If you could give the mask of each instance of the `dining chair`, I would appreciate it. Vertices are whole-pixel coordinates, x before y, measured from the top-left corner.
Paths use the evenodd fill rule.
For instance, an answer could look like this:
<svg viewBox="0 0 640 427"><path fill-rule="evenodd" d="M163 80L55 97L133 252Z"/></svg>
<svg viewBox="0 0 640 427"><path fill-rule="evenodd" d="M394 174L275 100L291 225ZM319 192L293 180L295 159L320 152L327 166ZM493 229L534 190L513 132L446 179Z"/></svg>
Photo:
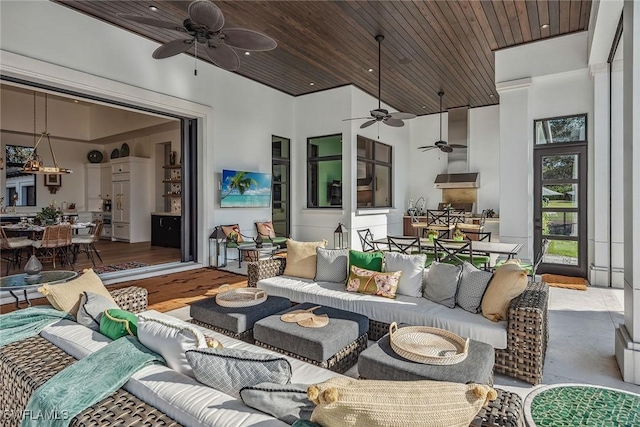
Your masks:
<svg viewBox="0 0 640 427"><path fill-rule="evenodd" d="M77 259L78 253L82 252L86 254L88 259L91 260L93 267L96 267L94 254L97 256L101 263L103 262L99 252L94 245L99 239L103 229L104 223L102 220L96 220L90 231L90 233L85 235L76 235L71 238L73 261L72 263L75 264Z"/></svg>
<svg viewBox="0 0 640 427"><path fill-rule="evenodd" d="M2 259L7 262L6 272L5 275L8 275L10 270L16 265L19 269L21 265L22 252L26 250L28 256L32 247L33 241L25 237L20 237L8 238L5 232L4 228L0 227L1 235L0 248L2 252Z"/></svg>
<svg viewBox="0 0 640 427"><path fill-rule="evenodd" d="M469 230L461 230L465 235L468 240L479 241L483 241L490 242L491 240L491 236L492 232L477 231Z"/></svg>
<svg viewBox="0 0 640 427"><path fill-rule="evenodd" d="M456 265L460 265L467 261L473 264L472 240L465 240L461 241L445 239L433 239L434 247L434 252L436 255L436 262L447 263Z"/></svg>
<svg viewBox="0 0 640 427"><path fill-rule="evenodd" d="M421 253L421 248L420 237L394 236L388 236L387 240L390 252L399 252L405 254L412 254Z"/></svg>
<svg viewBox="0 0 640 427"><path fill-rule="evenodd" d="M50 258L55 269L56 267L56 257L59 258L63 266L65 262L71 266L72 264L69 259L68 255L69 249L71 245L72 231L71 225L67 224L63 225L46 226L41 239L33 242L33 246L38 254L40 259L46 261Z"/></svg>
<svg viewBox="0 0 640 427"><path fill-rule="evenodd" d="M378 246L373 242L373 236L369 228L365 229L357 230L363 252L370 252L379 250Z"/></svg>
<svg viewBox="0 0 640 427"><path fill-rule="evenodd" d="M520 263L520 267L526 271L527 275L531 277L531 281L534 281L537 270L542 261L543 261L544 257L548 251L551 242L547 239L543 239L541 243L541 250L537 253L533 264L529 263ZM495 263L494 270L504 264L508 260L500 260Z"/></svg>

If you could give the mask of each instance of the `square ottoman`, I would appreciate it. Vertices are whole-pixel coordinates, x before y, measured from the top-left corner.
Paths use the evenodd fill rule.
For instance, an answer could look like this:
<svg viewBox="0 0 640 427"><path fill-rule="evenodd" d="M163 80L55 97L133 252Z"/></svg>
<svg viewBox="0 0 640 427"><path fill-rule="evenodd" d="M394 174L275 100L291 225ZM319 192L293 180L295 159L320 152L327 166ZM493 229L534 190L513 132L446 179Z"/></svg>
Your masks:
<svg viewBox="0 0 640 427"><path fill-rule="evenodd" d="M258 320L291 307L290 301L286 298L274 296L268 296L263 303L248 307L236 308L224 307L217 304L215 298L210 298L194 302L190 307L190 314L192 318L192 323L197 324L240 340L253 343L253 331L254 325Z"/></svg>
<svg viewBox="0 0 640 427"><path fill-rule="evenodd" d="M406 381L419 380L433 380L463 383L471 382L492 385L493 381L493 369L495 358L495 351L491 345L470 339L468 354L465 360L456 364L448 365L432 365L415 362L405 359L395 353L391 346L389 333L380 339L377 343L371 346L360 354L358 362L358 368L359 374L362 378L378 380Z"/></svg>
<svg viewBox="0 0 640 427"><path fill-rule="evenodd" d="M357 362L358 356L367 346L367 334L369 326L368 318L362 315L337 309L309 303L303 303L260 320L254 324L254 337L257 344L330 370L341 373L346 371ZM319 307L312 312L316 314L328 314L329 322L326 326L319 328L307 328L294 323L283 322L280 318L282 314L295 310L305 310L314 307Z"/></svg>

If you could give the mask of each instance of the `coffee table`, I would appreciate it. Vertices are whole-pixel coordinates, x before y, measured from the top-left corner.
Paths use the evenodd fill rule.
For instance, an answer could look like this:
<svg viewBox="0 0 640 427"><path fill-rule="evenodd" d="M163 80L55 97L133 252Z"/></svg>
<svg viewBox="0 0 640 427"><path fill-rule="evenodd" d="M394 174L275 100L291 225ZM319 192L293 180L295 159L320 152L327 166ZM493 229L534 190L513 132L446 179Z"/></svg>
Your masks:
<svg viewBox="0 0 640 427"><path fill-rule="evenodd" d="M78 276L78 273L73 271L42 271L40 277L31 279L24 273L4 277L0 278L0 291L7 291L16 299L16 308L21 308L19 297L13 292L22 290L27 306L31 306L27 293L27 290L36 289L43 284L53 284L65 282Z"/></svg>
<svg viewBox="0 0 640 427"><path fill-rule="evenodd" d="M258 253L257 258L259 258L259 254L264 253L269 254L271 258L275 252L279 249L279 245L268 244L264 244L260 247L258 247L254 244L239 244L237 248L238 249L239 267L241 269L242 260L244 256L243 252L254 252ZM254 260L257 261L258 259Z"/></svg>
<svg viewBox="0 0 640 427"><path fill-rule="evenodd" d="M345 372L357 362L358 356L367 346L367 334L369 327L368 317L359 314L311 303L303 303L262 319L255 323L253 332L256 344L264 347L330 370L341 373ZM314 315L327 314L329 318L329 322L326 326L318 328L311 328L300 326L296 323L283 322L279 317L283 314L293 310L305 310L314 307L320 307L313 311Z"/></svg>

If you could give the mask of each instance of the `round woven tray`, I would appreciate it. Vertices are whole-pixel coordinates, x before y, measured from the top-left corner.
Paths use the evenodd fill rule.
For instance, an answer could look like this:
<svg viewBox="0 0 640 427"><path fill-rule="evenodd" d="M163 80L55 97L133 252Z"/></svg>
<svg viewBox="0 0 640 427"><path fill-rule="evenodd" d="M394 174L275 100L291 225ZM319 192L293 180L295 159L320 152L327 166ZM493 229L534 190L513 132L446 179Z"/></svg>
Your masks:
<svg viewBox="0 0 640 427"><path fill-rule="evenodd" d="M234 308L247 307L257 305L263 302L267 299L267 295L265 291L260 289L250 288L231 289L229 285L223 285L220 287L220 291L216 296L216 303L221 306Z"/></svg>
<svg viewBox="0 0 640 427"><path fill-rule="evenodd" d="M389 330L391 347L398 355L404 358L415 362L434 365L449 365L459 363L466 359L468 353L469 339L464 340L463 338L451 332L437 328L418 326L404 327L399 329L395 321L390 326Z"/></svg>

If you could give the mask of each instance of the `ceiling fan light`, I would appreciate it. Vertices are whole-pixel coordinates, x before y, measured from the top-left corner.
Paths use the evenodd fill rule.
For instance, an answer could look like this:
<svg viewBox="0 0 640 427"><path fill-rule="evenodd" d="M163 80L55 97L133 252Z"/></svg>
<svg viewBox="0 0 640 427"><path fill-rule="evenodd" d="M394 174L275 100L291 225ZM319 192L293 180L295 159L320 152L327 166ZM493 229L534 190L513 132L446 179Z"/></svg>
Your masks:
<svg viewBox="0 0 640 427"><path fill-rule="evenodd" d="M149 6L149 9L154 12L158 11L158 8L155 6Z"/></svg>

